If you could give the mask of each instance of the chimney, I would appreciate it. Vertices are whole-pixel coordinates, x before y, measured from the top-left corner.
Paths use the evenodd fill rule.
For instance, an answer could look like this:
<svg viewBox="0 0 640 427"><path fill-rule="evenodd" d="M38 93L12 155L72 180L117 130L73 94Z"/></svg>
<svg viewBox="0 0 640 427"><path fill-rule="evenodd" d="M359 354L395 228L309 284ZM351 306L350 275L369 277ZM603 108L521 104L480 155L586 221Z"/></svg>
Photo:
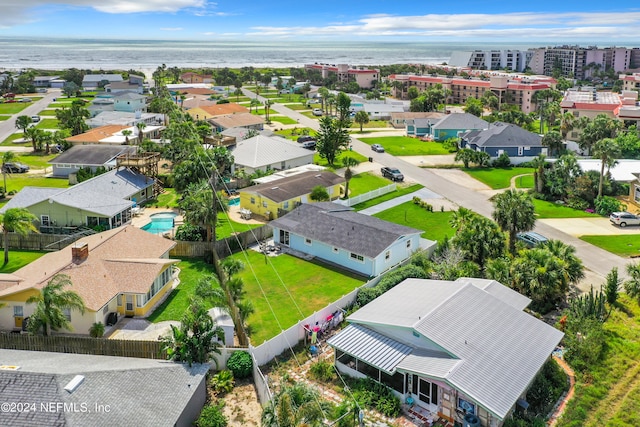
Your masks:
<svg viewBox="0 0 640 427"><path fill-rule="evenodd" d="M88 244L80 241L75 243L72 247L72 262L77 264L82 262L88 258L89 252Z"/></svg>

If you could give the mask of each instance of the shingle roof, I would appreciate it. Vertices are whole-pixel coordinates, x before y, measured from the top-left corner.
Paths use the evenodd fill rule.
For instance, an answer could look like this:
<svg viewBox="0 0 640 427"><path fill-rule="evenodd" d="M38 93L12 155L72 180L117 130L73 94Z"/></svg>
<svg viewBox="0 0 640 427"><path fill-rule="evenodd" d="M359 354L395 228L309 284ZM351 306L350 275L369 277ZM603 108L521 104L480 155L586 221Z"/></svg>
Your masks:
<svg viewBox="0 0 640 427"><path fill-rule="evenodd" d="M122 125L106 125L91 129L87 132L66 138L66 140L72 143L95 143L99 142L104 139L112 136L126 129L130 128L130 126Z"/></svg>
<svg viewBox="0 0 640 427"><path fill-rule="evenodd" d="M5 401L26 402L35 402L37 411L17 413L0 412L0 424L14 427L61 426L92 426L99 427L132 425L132 419L137 427L175 426L196 392L202 391L199 387L206 378L209 365L199 364L188 365L159 360L73 354L0 349L0 359L5 363L20 366L20 371L0 372L0 395ZM39 409L41 402L45 404L60 402L70 406L75 404L76 410L46 412ZM63 388L76 375L82 375L86 378L71 394ZM95 404L110 407L110 411L95 411ZM87 412L80 410L83 403L87 405ZM170 395L170 400L161 400Z"/></svg>
<svg viewBox="0 0 640 427"><path fill-rule="evenodd" d="M349 208L330 202L319 202L301 205L292 211L270 223L272 227L281 229L355 253L372 258L378 256L400 237L415 234L421 234L420 230L384 221L374 217L357 213Z"/></svg>
<svg viewBox="0 0 640 427"><path fill-rule="evenodd" d="M345 182L344 178L339 176L332 172L326 171L310 171L279 179L276 181L244 188L240 190L242 192L258 194L271 200L278 203L308 194L312 191L314 187L320 185L326 188L335 185L340 184Z"/></svg>
<svg viewBox="0 0 640 427"><path fill-rule="evenodd" d="M114 82L123 81L122 75L118 74L88 74L83 77L83 83L91 82L96 83L106 80L110 82Z"/></svg>
<svg viewBox="0 0 640 427"><path fill-rule="evenodd" d="M236 164L252 168L254 169L300 158L309 157L311 164L314 152L310 150L302 148L294 142L290 141L278 136L271 137L262 135L258 135L238 142L236 146L232 151Z"/></svg>
<svg viewBox="0 0 640 427"><path fill-rule="evenodd" d="M227 104L204 105L199 107L204 111L214 117L216 116L228 114L250 112L247 108L239 104L235 103L225 103Z"/></svg>
<svg viewBox="0 0 640 427"><path fill-rule="evenodd" d="M132 226L125 226L82 238L81 242L88 245L89 257L79 264L72 261L72 248L76 243L68 246L60 251L48 253L10 275L0 274L0 296L9 295L29 289L42 289L55 274L61 273L69 276L73 284L72 289L81 296L85 304L90 310L97 311L119 293L127 292L145 294L155 279L166 266L178 261L161 257L177 243ZM22 281L16 284L16 279L21 277Z"/></svg>
<svg viewBox="0 0 640 427"><path fill-rule="evenodd" d="M348 321L371 327L407 328L425 336L423 349L440 349L459 361L442 379L461 391L499 417L504 418L527 387L563 336L561 332L486 291L466 280L453 282L417 279L407 279L378 298L348 317ZM434 372L428 358L421 362L416 359L410 362L411 371L425 374ZM404 366L409 369L408 360Z"/></svg>
<svg viewBox="0 0 640 427"><path fill-rule="evenodd" d="M66 189L49 189L29 187L24 188L4 206L0 210L0 214L10 208L22 207L27 208L48 199L60 204L85 210L106 216L114 215L131 206L133 202L128 199L141 190L153 185L153 180L129 169L114 169Z"/></svg>
<svg viewBox="0 0 640 427"><path fill-rule="evenodd" d="M472 130L461 135L461 138L470 143L482 147L516 147L520 146L525 147L542 147L541 136L523 129L516 125L496 122L491 124L488 128L481 130Z"/></svg>
<svg viewBox="0 0 640 427"><path fill-rule="evenodd" d="M433 129L486 129L489 123L469 113L452 113L441 118L438 122L433 125Z"/></svg>
<svg viewBox="0 0 640 427"><path fill-rule="evenodd" d="M136 152L136 146L130 146L102 145L100 144L89 144L85 145L76 145L49 161L52 164L75 164L91 166L102 166L113 159L120 154L127 153L131 154Z"/></svg>
<svg viewBox="0 0 640 427"><path fill-rule="evenodd" d="M257 116L250 113L239 113L235 114L232 114L220 116L217 116L209 120L213 123L213 124L226 129L230 128L263 124L264 120L261 116Z"/></svg>

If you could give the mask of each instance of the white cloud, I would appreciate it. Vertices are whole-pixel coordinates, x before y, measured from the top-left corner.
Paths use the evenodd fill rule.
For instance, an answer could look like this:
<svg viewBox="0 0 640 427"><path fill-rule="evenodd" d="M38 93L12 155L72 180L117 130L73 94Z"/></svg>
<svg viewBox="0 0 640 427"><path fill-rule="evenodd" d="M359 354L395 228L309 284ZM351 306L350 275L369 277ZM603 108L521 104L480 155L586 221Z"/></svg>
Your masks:
<svg viewBox="0 0 640 427"><path fill-rule="evenodd" d="M160 28L161 31L168 31L172 32L173 31L181 31L184 29L181 27L176 27L170 28L166 27L164 28Z"/></svg>

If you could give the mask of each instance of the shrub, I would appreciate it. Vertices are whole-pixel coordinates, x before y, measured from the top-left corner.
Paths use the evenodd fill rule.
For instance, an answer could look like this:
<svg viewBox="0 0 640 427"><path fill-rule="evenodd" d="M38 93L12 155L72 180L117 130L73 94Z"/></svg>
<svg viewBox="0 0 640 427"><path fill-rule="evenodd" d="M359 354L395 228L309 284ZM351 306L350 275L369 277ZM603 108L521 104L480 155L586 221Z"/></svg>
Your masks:
<svg viewBox="0 0 640 427"><path fill-rule="evenodd" d="M196 420L195 425L198 427L226 427L228 422L227 418L226 418L222 412L222 409L225 403L220 403L218 404L210 404L205 406L202 410L198 419Z"/></svg>
<svg viewBox="0 0 640 427"><path fill-rule="evenodd" d="M334 369L332 364L326 361L319 361L311 364L309 371L312 378L319 381L323 382L327 382L331 380L335 377Z"/></svg>
<svg viewBox="0 0 640 427"><path fill-rule="evenodd" d="M596 212L600 215L607 216L613 212L625 210L626 206L616 199L607 195L602 197L596 198L595 203Z"/></svg>
<svg viewBox="0 0 640 427"><path fill-rule="evenodd" d="M505 152L503 152L503 153L499 155L497 159L496 159L492 162L492 166L498 168L505 168L510 166L511 165L509 155Z"/></svg>
<svg viewBox="0 0 640 427"><path fill-rule="evenodd" d="M400 401L393 393L390 388L369 378L356 379L352 387L354 397L360 405L375 409L387 417L394 418L398 416L400 412Z"/></svg>
<svg viewBox="0 0 640 427"><path fill-rule="evenodd" d="M235 378L240 379L246 378L252 376L252 359L249 353L245 351L238 351L234 352L227 362L227 367L233 374Z"/></svg>
<svg viewBox="0 0 640 427"><path fill-rule="evenodd" d="M222 370L212 377L210 381L210 384L216 394L220 394L220 395L228 393L232 391L234 387L234 378L233 373L229 370Z"/></svg>
<svg viewBox="0 0 640 427"><path fill-rule="evenodd" d="M420 197L417 196L413 196L412 200L413 204L420 205L422 201Z"/></svg>
<svg viewBox="0 0 640 427"><path fill-rule="evenodd" d="M204 241L204 237L207 232L200 227L187 223L178 226L175 236L175 240L186 241Z"/></svg>
<svg viewBox="0 0 640 427"><path fill-rule="evenodd" d="M605 333L601 322L592 318L582 318L576 319L569 317L568 319L565 337L566 351L565 357L572 367L579 371L586 371L595 363L600 360L604 350L606 342Z"/></svg>
<svg viewBox="0 0 640 427"><path fill-rule="evenodd" d="M400 267L392 272L385 274L378 284L373 287L360 289L356 297L356 305L362 307L407 278L429 278L422 267L412 264L411 264Z"/></svg>
<svg viewBox="0 0 640 427"><path fill-rule="evenodd" d="M96 322L90 327L89 332L90 336L94 338L99 338L103 337L105 331L105 327L103 323L101 322Z"/></svg>

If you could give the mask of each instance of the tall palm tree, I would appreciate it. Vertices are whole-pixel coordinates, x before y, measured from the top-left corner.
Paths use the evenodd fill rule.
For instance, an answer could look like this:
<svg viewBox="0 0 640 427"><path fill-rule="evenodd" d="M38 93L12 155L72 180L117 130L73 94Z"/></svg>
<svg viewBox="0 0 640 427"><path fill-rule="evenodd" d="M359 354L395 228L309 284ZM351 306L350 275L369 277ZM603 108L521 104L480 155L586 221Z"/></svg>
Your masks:
<svg viewBox="0 0 640 427"><path fill-rule="evenodd" d="M576 123L576 118L573 113L566 111L561 117L560 127L560 131L563 140L566 140L567 134L573 130Z"/></svg>
<svg viewBox="0 0 640 427"><path fill-rule="evenodd" d="M323 400L318 390L303 382L297 382L293 384L283 384L275 395L270 404L263 409L262 420L262 426L267 427L289 427L322 425L329 407L326 401Z"/></svg>
<svg viewBox="0 0 640 427"><path fill-rule="evenodd" d="M581 260L576 255L576 251L575 247L567 244L559 240L548 240L540 245L541 248L545 248L561 261L561 266L563 269L563 275L568 279L569 283L576 283L584 277L584 268Z"/></svg>
<svg viewBox="0 0 640 427"><path fill-rule="evenodd" d="M604 138L597 141L593 146L592 153L594 157L598 157L600 159L601 163L600 175L598 189L598 197L602 197L604 176L605 172L605 165L608 169L615 164L617 158L620 154L620 148L616 139L610 138Z"/></svg>
<svg viewBox="0 0 640 427"><path fill-rule="evenodd" d="M145 123L141 121L137 123L136 123L138 142L139 145L142 144L143 140L144 133L143 132L146 127L146 123Z"/></svg>
<svg viewBox="0 0 640 427"><path fill-rule="evenodd" d="M493 217L504 232L505 231L509 233L509 249L512 254L515 254L515 248L516 236L518 232L529 231L534 227L535 221L535 209L530 195L526 192L514 189L510 189L495 196L493 200L494 206Z"/></svg>
<svg viewBox="0 0 640 427"><path fill-rule="evenodd" d="M347 156L342 159L343 166L346 168L344 173L345 183L345 199L349 198L349 187L350 181L353 176L353 172L351 168L357 166L360 162L356 159L350 156Z"/></svg>
<svg viewBox="0 0 640 427"><path fill-rule="evenodd" d="M542 145L547 147L549 149L549 153L552 157L554 154L557 156L563 147L562 137L560 133L552 130L547 133L542 137L541 141Z"/></svg>
<svg viewBox="0 0 640 427"><path fill-rule="evenodd" d="M38 218L25 208L10 208L5 211L4 214L0 214L0 222L2 226L3 233L4 255L4 266L9 262L8 235L9 232L16 232L21 235L27 235L30 230L36 232L38 231L33 222Z"/></svg>
<svg viewBox="0 0 640 427"><path fill-rule="evenodd" d="M545 178L544 173L545 169L546 161L545 155L541 153L531 161L531 165L537 170L534 173L534 185L536 193L542 193L544 186Z"/></svg>
<svg viewBox="0 0 640 427"><path fill-rule="evenodd" d="M215 228L217 221L217 212L226 210L228 207L221 198L220 195L214 196L213 191L209 186L205 180L200 182L191 183L184 192L184 196L180 206L185 212L184 216L186 221L191 224L204 227L206 230L207 235L206 239L208 242L215 241ZM218 209L212 209L214 205Z"/></svg>
<svg viewBox="0 0 640 427"><path fill-rule="evenodd" d="M133 131L129 129L125 129L121 131L122 135L126 136L125 137L125 145L129 145L130 141L129 140L129 135L130 137L133 133Z"/></svg>
<svg viewBox="0 0 640 427"><path fill-rule="evenodd" d="M625 290L629 296L636 299L640 299L640 263L633 264L629 264L625 267L630 278L624 282L624 286Z"/></svg>
<svg viewBox="0 0 640 427"><path fill-rule="evenodd" d="M76 292L64 289L73 285L68 275L61 274L57 274L41 289L40 293L29 297L26 301L27 304L37 304L33 313L29 318L28 328L31 333L38 333L41 331L45 336L50 335L52 330L54 331L62 328L71 330L71 326L70 322L66 317L63 310L68 309L77 310L84 314L85 308L83 300Z"/></svg>

